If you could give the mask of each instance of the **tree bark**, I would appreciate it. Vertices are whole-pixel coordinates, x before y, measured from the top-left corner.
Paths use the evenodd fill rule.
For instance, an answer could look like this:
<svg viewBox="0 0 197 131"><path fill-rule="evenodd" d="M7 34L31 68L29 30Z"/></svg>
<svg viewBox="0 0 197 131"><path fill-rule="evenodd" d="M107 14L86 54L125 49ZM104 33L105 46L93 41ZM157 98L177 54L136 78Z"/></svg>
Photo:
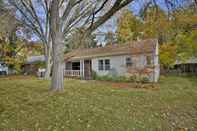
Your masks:
<svg viewBox="0 0 197 131"><path fill-rule="evenodd" d="M52 43L51 41L48 45L47 50L45 56L46 60L45 61L46 65L45 78L47 80L51 79L50 78L51 73L52 69Z"/></svg>
<svg viewBox="0 0 197 131"><path fill-rule="evenodd" d="M45 80L49 80L50 78L51 73L52 69L52 59L51 54L50 56L49 54L45 56L46 59L45 64L46 62L46 66L45 77L44 75Z"/></svg>
<svg viewBox="0 0 197 131"><path fill-rule="evenodd" d="M64 67L65 69L64 62L64 48L63 39L60 34L60 36L58 36L54 37L53 42L53 62L52 75L52 79L51 90L54 91L63 91L64 83L63 85L64 75Z"/></svg>
<svg viewBox="0 0 197 131"><path fill-rule="evenodd" d="M53 62L52 77L51 89L52 91L56 91L60 92L63 91L64 83L63 85L64 75L64 67L65 69L64 62L64 40L63 33L61 29L60 22L61 22L59 12L59 4L60 0L53 0L51 6L51 25L50 23L51 35L53 48L52 49Z"/></svg>

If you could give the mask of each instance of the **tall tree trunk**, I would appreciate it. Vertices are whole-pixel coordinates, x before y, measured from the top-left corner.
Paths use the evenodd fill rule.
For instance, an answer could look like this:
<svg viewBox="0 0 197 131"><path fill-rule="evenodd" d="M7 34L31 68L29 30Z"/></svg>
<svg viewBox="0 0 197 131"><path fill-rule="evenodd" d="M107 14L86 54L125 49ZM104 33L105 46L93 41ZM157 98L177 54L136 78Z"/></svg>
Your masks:
<svg viewBox="0 0 197 131"><path fill-rule="evenodd" d="M50 78L52 67L52 56L48 54L49 55L45 56L46 60L45 61L46 65L46 69L44 78L47 80L51 79Z"/></svg>
<svg viewBox="0 0 197 131"><path fill-rule="evenodd" d="M47 59L45 60L46 66L45 79L48 80L50 79L50 77L52 69L52 43L51 41L48 45L45 57Z"/></svg>
<svg viewBox="0 0 197 131"><path fill-rule="evenodd" d="M64 83L63 85L64 73L64 67L65 69L64 62L64 44L63 33L60 26L59 8L59 4L60 0L54 0L52 1L51 10L51 30L52 46L53 46L52 50L53 62L52 77L51 90L54 91L63 91Z"/></svg>
<svg viewBox="0 0 197 131"><path fill-rule="evenodd" d="M64 70L65 66L64 61L64 49L63 38L62 40L61 36L57 36L54 38L53 45L54 45L53 48L53 60L52 77L52 81L51 90L56 91L63 91L63 87L64 87L63 83L64 77Z"/></svg>

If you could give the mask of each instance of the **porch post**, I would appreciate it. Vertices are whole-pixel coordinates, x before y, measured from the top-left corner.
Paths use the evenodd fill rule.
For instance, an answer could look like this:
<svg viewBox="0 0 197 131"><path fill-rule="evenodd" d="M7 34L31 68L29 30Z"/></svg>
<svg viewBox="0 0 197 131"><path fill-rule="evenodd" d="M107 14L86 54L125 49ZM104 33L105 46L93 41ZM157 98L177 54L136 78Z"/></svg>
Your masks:
<svg viewBox="0 0 197 131"><path fill-rule="evenodd" d="M83 77L84 77L84 60L80 60L80 76Z"/></svg>

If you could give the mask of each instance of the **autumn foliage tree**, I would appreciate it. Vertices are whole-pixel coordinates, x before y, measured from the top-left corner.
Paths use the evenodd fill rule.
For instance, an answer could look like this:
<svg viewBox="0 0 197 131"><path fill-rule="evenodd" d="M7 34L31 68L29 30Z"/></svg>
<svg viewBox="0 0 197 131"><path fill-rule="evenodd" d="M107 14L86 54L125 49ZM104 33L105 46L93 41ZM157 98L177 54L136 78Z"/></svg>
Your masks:
<svg viewBox="0 0 197 131"><path fill-rule="evenodd" d="M156 5L157 1L153 1L145 5L140 12L139 16L132 19L130 10L127 14L123 13L119 22L120 23L125 23L122 25L118 24L118 35L120 40L124 40L129 41L133 39L133 34L136 34L138 38L144 39L153 38L157 38L160 45L160 62L162 66L168 68L173 66L177 60L184 61L196 55L197 49L196 40L196 28L195 26L197 22L196 8L196 4L191 2L187 5L183 5L182 7L173 8L173 10L166 11L161 9L160 6ZM137 20L134 20L140 17L141 23L143 24L139 25L132 24ZM178 5L172 5L175 7ZM133 33L127 33L131 31ZM139 32L140 29L140 34Z"/></svg>
<svg viewBox="0 0 197 131"><path fill-rule="evenodd" d="M175 63L177 56L177 48L176 44L166 43L161 45L160 46L160 63L165 67L172 67Z"/></svg>
<svg viewBox="0 0 197 131"><path fill-rule="evenodd" d="M23 48L25 43L24 42L24 41L18 38L16 32L20 26L21 27L23 26L16 20L12 10L6 8L3 2L1 2L0 8L1 6L0 21L0 60L4 62L10 67L16 71L19 72L21 71L21 65L24 64L24 63L26 59L27 50Z"/></svg>
<svg viewBox="0 0 197 131"><path fill-rule="evenodd" d="M142 22L135 16L134 16L132 12L127 9L126 9L122 11L121 15L118 19L117 26L118 27L117 30L117 38L119 43L124 43L128 41L131 41L136 40L140 37L141 33Z"/></svg>

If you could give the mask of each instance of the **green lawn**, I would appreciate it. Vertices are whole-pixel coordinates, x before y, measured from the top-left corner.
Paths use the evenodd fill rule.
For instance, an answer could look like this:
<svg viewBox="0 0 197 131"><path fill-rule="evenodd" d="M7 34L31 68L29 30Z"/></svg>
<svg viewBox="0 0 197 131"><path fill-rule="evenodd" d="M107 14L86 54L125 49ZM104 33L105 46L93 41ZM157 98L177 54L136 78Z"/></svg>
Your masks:
<svg viewBox="0 0 197 131"><path fill-rule="evenodd" d="M196 131L197 129L197 78L175 77L169 76L171 77L162 77L160 83L160 88L156 90L148 89L122 88L113 87L114 84L103 82L86 82L78 80L65 80L65 88L64 93L58 94L52 94L48 92L49 82L47 81L39 80L35 78L14 78L0 79L0 131L131 131L135 130L137 131L146 130L150 131L169 130L177 130L183 128Z"/></svg>

